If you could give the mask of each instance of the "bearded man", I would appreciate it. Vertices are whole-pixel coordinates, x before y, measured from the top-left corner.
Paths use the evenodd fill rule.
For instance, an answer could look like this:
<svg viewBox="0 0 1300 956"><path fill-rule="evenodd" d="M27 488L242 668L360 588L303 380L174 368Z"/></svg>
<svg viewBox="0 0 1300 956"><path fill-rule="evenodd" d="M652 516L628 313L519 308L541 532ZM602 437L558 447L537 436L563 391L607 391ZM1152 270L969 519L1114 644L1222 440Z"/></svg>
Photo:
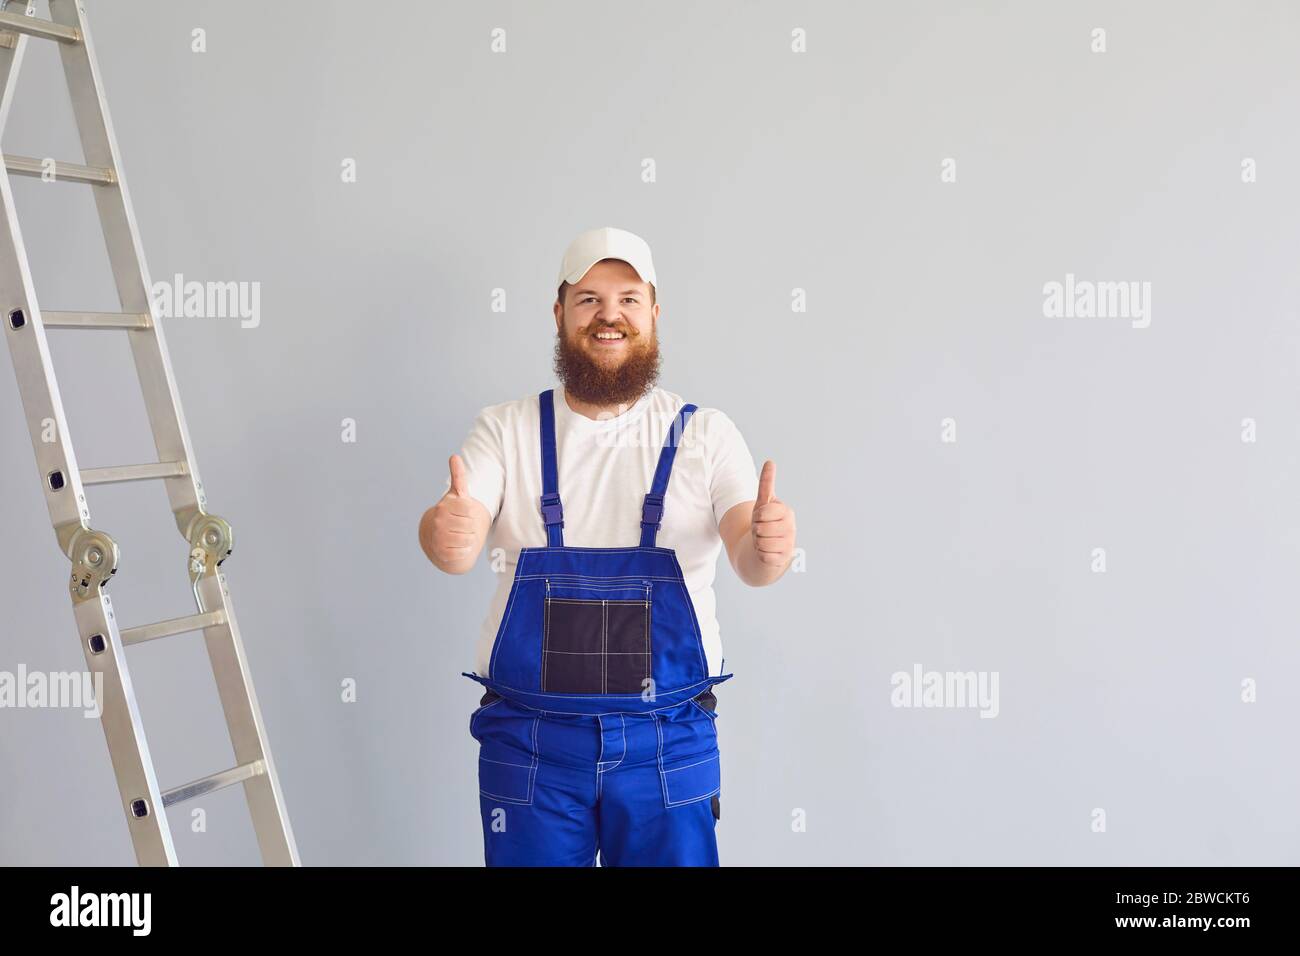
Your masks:
<svg viewBox="0 0 1300 956"><path fill-rule="evenodd" d="M660 368L656 279L649 246L633 233L608 227L579 234L563 255L555 305L554 369L562 388L482 408L458 454L451 455L446 493L420 520L419 541L430 561L445 574L465 574L488 544L506 563L478 640L474 680L487 688L469 723L480 748L478 780L487 865L717 866L721 783L715 685L727 679L712 584L723 545L736 575L753 587L769 585L786 573L796 548L794 511L775 496L775 465L769 459L758 476L749 449L733 421L716 408L699 408L657 385Z"/></svg>

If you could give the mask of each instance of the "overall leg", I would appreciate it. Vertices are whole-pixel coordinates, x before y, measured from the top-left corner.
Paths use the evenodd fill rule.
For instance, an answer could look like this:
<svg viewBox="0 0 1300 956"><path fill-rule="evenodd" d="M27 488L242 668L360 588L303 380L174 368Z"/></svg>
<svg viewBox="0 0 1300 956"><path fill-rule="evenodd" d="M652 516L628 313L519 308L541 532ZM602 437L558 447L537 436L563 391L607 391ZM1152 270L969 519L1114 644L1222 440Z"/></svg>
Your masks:
<svg viewBox="0 0 1300 956"><path fill-rule="evenodd" d="M720 790L720 757L712 714L689 702L680 706L648 715L624 716L626 747L622 760L599 773L597 809L602 864L613 866L719 866L715 829L717 800Z"/></svg>
<svg viewBox="0 0 1300 956"><path fill-rule="evenodd" d="M480 743L479 772L480 806L487 866L593 866L597 842L595 815L595 758L591 718L556 718L500 700L477 710L471 720L471 732Z"/></svg>

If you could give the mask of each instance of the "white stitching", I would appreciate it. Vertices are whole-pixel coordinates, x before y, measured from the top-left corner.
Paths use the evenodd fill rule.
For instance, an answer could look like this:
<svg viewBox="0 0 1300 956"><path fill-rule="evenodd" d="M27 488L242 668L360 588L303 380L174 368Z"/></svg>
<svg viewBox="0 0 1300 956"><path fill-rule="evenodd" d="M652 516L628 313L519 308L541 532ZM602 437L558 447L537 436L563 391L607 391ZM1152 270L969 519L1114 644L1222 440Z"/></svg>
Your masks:
<svg viewBox="0 0 1300 956"><path fill-rule="evenodd" d="M522 764L506 761L494 760L494 759L481 756L481 759L487 762L507 766L518 767L531 770L533 768L533 764Z"/></svg>
<svg viewBox="0 0 1300 956"><path fill-rule="evenodd" d="M596 766L596 800L599 801L601 795L602 785L602 769L604 749L604 728L603 723L598 716L597 721L600 738L600 749Z"/></svg>
<svg viewBox="0 0 1300 956"><path fill-rule="evenodd" d="M545 651L549 654L556 654L576 656L599 656L603 657L614 656L646 656L646 652L642 651L613 652L599 651L591 651L587 652L552 650Z"/></svg>
<svg viewBox="0 0 1300 956"><path fill-rule="evenodd" d="M602 604L645 604L645 601L639 601L633 597L593 597L584 599L580 597L551 597L549 603L554 604L595 604L598 600ZM623 591L623 588L617 588L617 591Z"/></svg>
<svg viewBox="0 0 1300 956"><path fill-rule="evenodd" d="M647 584L646 617L645 637L646 643L646 679L651 682L650 686L655 686L654 681L652 630L651 609L651 603L649 597L649 588ZM646 686L643 682L642 687Z"/></svg>
<svg viewBox="0 0 1300 956"><path fill-rule="evenodd" d="M621 765L627 754L626 727L626 721L624 715L619 714L621 730L622 753L618 762L615 766Z"/></svg>
<svg viewBox="0 0 1300 956"><path fill-rule="evenodd" d="M707 793L697 797L686 800L671 802L666 805L669 807L675 807L687 805L693 803L702 801L720 793L720 785L719 787Z"/></svg>
<svg viewBox="0 0 1300 956"><path fill-rule="evenodd" d="M532 770L530 771L528 787L528 801L530 805L533 800L533 788L536 775L540 766L540 750L538 741L538 737L541 717L539 716L534 719L532 738Z"/></svg>
<svg viewBox="0 0 1300 956"><path fill-rule="evenodd" d="M531 800L527 799L510 797L505 795L498 794L479 788L480 795L489 797L498 800L519 805L530 805Z"/></svg>
<svg viewBox="0 0 1300 956"><path fill-rule="evenodd" d="M662 731L657 714L654 716L656 729L658 737L657 756L657 764L661 781L661 785L662 797L666 808L670 805L670 799L668 795L666 778L663 772L663 760L662 756L663 744L663 740Z"/></svg>
<svg viewBox="0 0 1300 956"><path fill-rule="evenodd" d="M632 576L627 576L623 578L590 577L579 580L566 579L558 581L554 575L543 577L556 588L560 588L583 591L588 590L623 590L640 592L644 590L643 582L647 579ZM607 582L621 580L627 582L619 584L607 584L587 583L597 581ZM676 579L660 579L672 581Z"/></svg>
<svg viewBox="0 0 1300 956"><path fill-rule="evenodd" d="M692 764L675 767L671 769L664 769L662 772L666 774L683 770L715 761L720 759L720 755L715 755Z"/></svg>

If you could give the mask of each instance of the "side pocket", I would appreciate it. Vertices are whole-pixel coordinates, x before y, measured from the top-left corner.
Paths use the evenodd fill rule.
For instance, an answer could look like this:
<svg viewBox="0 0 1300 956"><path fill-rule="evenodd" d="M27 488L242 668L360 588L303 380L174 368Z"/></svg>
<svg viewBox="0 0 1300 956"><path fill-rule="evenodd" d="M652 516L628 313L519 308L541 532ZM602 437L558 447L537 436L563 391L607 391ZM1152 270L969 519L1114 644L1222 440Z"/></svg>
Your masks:
<svg viewBox="0 0 1300 956"><path fill-rule="evenodd" d="M536 763L520 764L492 758L481 752L479 764L479 791L482 796L514 804L531 805L533 798L533 783L536 771Z"/></svg>
<svg viewBox="0 0 1300 956"><path fill-rule="evenodd" d="M676 708L655 717L660 739L658 759L664 805L670 808L709 799L720 793L721 773L716 731L710 714L692 700L688 706Z"/></svg>
<svg viewBox="0 0 1300 956"><path fill-rule="evenodd" d="M713 797L720 792L720 755L716 752L711 755L697 756L686 760L663 764L661 771L666 807L672 807L695 802Z"/></svg>
<svg viewBox="0 0 1300 956"><path fill-rule="evenodd" d="M480 743L478 775L481 796L508 803L526 805L533 803L534 785L539 763L537 740L540 718L511 707L499 698L476 712L476 720L471 720L471 730Z"/></svg>

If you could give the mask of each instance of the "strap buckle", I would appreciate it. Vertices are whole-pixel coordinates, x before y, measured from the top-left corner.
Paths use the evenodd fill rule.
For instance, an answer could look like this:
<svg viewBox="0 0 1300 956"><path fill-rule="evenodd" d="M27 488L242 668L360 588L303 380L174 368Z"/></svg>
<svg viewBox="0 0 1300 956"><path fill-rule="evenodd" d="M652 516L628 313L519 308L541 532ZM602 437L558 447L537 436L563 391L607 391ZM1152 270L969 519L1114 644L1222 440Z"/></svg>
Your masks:
<svg viewBox="0 0 1300 956"><path fill-rule="evenodd" d="M548 526L557 525L563 526L563 513L562 504L558 492L544 493L541 497L541 508L544 524Z"/></svg>
<svg viewBox="0 0 1300 956"><path fill-rule="evenodd" d="M662 516L664 495L651 492L646 494L643 506L642 523L643 527L651 527L658 530Z"/></svg>

